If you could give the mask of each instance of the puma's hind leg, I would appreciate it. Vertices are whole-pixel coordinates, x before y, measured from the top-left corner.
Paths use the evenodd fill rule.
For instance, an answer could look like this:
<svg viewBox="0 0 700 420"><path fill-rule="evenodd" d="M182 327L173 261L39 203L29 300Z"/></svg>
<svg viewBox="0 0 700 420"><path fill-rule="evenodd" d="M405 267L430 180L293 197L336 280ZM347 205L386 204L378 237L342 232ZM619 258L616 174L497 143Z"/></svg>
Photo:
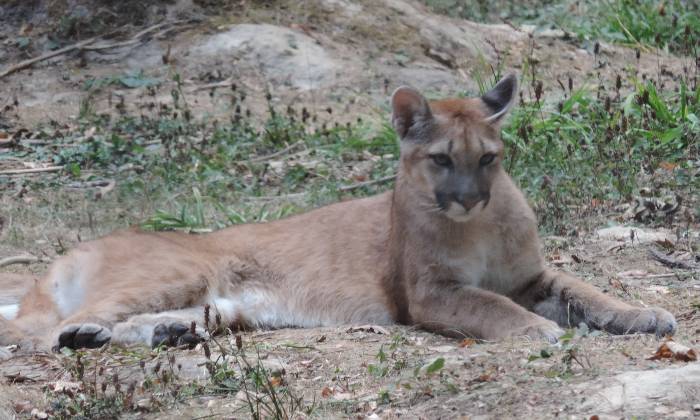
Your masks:
<svg viewBox="0 0 700 420"><path fill-rule="evenodd" d="M605 294L594 287L568 274L546 269L525 291L513 299L528 309L565 327L574 327L582 322L593 328L599 329L614 334L653 333L660 337L674 333L677 324L673 315L661 308L639 308Z"/></svg>

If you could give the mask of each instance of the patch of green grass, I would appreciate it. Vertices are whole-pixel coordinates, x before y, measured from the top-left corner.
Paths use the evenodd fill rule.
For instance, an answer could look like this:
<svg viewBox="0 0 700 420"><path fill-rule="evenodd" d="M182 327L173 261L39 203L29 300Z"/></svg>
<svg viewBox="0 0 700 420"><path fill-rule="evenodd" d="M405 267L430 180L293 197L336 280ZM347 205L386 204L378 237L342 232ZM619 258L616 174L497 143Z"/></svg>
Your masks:
<svg viewBox="0 0 700 420"><path fill-rule="evenodd" d="M557 28L574 35L581 41L605 40L639 47L654 46L693 56L697 53L697 45L695 41L700 33L700 3L693 0L593 0L589 1L567 0L560 1L544 0L531 0L526 2L498 1L490 2L479 0L424 0L434 11L456 17L482 22L499 23L506 20L519 24L534 24L542 28Z"/></svg>
<svg viewBox="0 0 700 420"><path fill-rule="evenodd" d="M146 76L142 71L133 71L118 75L96 78L89 78L84 82L83 89L87 91L97 91L110 86L116 86L124 88L131 88L150 87L157 86L162 83L162 80Z"/></svg>
<svg viewBox="0 0 700 420"><path fill-rule="evenodd" d="M173 99L170 105L162 104L137 116L125 112L116 117L95 114L89 98L80 106L86 111L77 129L60 130L50 126L34 134L46 142L31 148L10 152L14 158L53 162L67 167L60 179L44 184L44 188L103 177L116 178L119 198L126 204L136 196L150 200L158 211L146 220L143 227L156 230L208 231L239 223L273 220L347 197L369 195L391 187L391 183L375 184L342 192L341 186L388 177L395 173L399 153L397 137L390 125L317 123L307 110L289 107L283 112L270 104L266 119L258 121L246 111L243 92L232 97L232 117L227 121L191 117L185 96L178 82L172 91ZM527 100L529 86L537 80L523 80L525 96L504 127L503 136L506 147L504 165L535 206L544 232L568 233L574 208L608 206L631 200L644 183L654 182L656 187L684 195L698 187L700 120L700 89L690 77L679 82L677 91L657 86L651 81L621 75L619 86L604 86L596 91L585 85L577 90L567 90L562 101L536 96ZM502 74L501 62L492 66L484 61L473 72L482 91L488 89ZM39 183L28 185L32 189L42 188Z"/></svg>
<svg viewBox="0 0 700 420"><path fill-rule="evenodd" d="M601 99L585 87L570 93L569 97L557 104L535 101L523 104L515 110L503 134L506 145L505 167L520 185L548 224L547 228L562 230L571 205L590 205L597 202L622 202L630 200L645 178L655 175L660 187L680 193L697 189L700 149L700 86L691 91L683 82L678 92L668 91L661 92L651 83L632 79L634 91L626 96L615 94Z"/></svg>
<svg viewBox="0 0 700 420"><path fill-rule="evenodd" d="M553 25L574 34L581 40L594 40L599 39L626 44L638 47L648 45L694 56L697 47L695 41L700 33L700 4L694 1L678 0L665 1L649 0L595 0L588 2L579 2L567 1L552 6L542 13L540 17L532 21L544 25Z"/></svg>

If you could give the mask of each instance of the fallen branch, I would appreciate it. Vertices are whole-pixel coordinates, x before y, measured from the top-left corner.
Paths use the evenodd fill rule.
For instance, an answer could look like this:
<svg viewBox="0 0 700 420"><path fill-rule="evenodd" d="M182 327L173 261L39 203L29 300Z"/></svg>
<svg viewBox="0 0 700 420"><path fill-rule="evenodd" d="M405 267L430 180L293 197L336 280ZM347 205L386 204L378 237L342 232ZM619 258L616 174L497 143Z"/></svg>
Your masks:
<svg viewBox="0 0 700 420"><path fill-rule="evenodd" d="M37 173L48 172L55 172L60 171L65 168L62 166L51 166L47 167L37 168L24 169L20 169L6 170L0 171L0 175L17 175Z"/></svg>
<svg viewBox="0 0 700 420"><path fill-rule="evenodd" d="M249 163L257 163L272 159L280 156L285 154L294 149L304 143L300 141L292 144L281 150L271 154L250 159L245 162Z"/></svg>
<svg viewBox="0 0 700 420"><path fill-rule="evenodd" d="M382 183L388 182L394 180L396 177L396 175L389 176L373 180L361 182L354 184L339 187L339 191L344 192L350 191L355 189Z"/></svg>
<svg viewBox="0 0 700 420"><path fill-rule="evenodd" d="M694 267L682 261L677 260L666 255L654 249L649 249L649 256L653 259L670 268L691 269L695 268Z"/></svg>
<svg viewBox="0 0 700 420"><path fill-rule="evenodd" d="M16 256L5 258L0 260L0 267L2 267L17 264L28 264L41 261L38 257L31 255L23 255L21 256Z"/></svg>
<svg viewBox="0 0 700 420"><path fill-rule="evenodd" d="M75 50L80 49L96 41L99 37L94 37L89 39L88 39L66 47L41 55L41 56L26 60L8 68L0 73L0 80L6 76L28 67L34 64Z"/></svg>
<svg viewBox="0 0 700 420"><path fill-rule="evenodd" d="M174 22L163 22L152 26L146 29L139 32L133 36L128 40L120 42L108 44L94 45L90 45L82 47L83 50L90 51L99 51L109 49L124 47L134 45L140 42L140 38L166 25L179 23L181 21L176 21Z"/></svg>
<svg viewBox="0 0 700 420"><path fill-rule="evenodd" d="M190 91L190 93L196 92L198 91L212 89L216 88L231 87L234 83L233 78L228 78L222 81L210 83L193 87Z"/></svg>
<svg viewBox="0 0 700 420"><path fill-rule="evenodd" d="M107 44L93 45L100 37L94 37L54 51L41 55L41 56L26 60L8 68L0 73L0 79L6 76L45 60L77 50L94 51L98 51L134 45L140 42L140 38L162 27L167 25L179 23L183 21L177 21L173 22L164 22L154 25L139 32L126 41Z"/></svg>
<svg viewBox="0 0 700 420"><path fill-rule="evenodd" d="M621 278L626 279L641 279L664 278L670 278L693 273L693 271L685 271L681 272L670 273L660 274L652 274L638 275L624 276L620 276Z"/></svg>

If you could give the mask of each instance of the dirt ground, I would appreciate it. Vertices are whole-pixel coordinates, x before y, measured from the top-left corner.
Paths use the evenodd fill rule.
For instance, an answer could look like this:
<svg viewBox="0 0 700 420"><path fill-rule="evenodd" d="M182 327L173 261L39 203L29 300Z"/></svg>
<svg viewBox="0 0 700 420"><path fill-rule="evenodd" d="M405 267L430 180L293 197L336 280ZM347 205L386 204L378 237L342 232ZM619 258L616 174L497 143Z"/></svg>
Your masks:
<svg viewBox="0 0 700 420"><path fill-rule="evenodd" d="M408 83L436 97L477 91L474 75L486 61L517 71L537 71L549 96L558 97L570 77L576 85L614 79L619 72L635 71L671 85L690 59L650 49L636 59L635 50L603 43L597 55L556 33L533 33L506 25L486 25L434 15L417 3L401 0L366 1L322 0L303 2L279 2L267 7L245 4L215 13L201 2L175 1L149 11L135 25L124 26L120 39L99 39L97 47L133 39L131 44L57 56L3 78L0 85L0 129L14 131L55 121L57 127L72 124L86 95L86 81L137 72L162 81L154 95L148 88L113 85L90 95L97 112L117 113L116 103L135 111L170 99L174 71L181 76L190 106L199 117L224 118L232 112L225 97L233 84L249 93L248 104L253 113L265 113L268 92L281 104L304 104L319 118L342 123L356 119L379 120L386 117L388 93L397 86ZM241 332L243 348L269 371L277 371L287 388L302 399L292 418L700 418L700 365L696 362L649 360L664 340L645 335L613 336L578 329L568 341L556 345L520 340L491 343L449 339L404 327L370 328L336 328ZM620 208L606 214L570 223L575 236L542 238L549 264L575 274L615 296L639 306L662 306L679 320L675 342L698 349L700 345L700 273L691 244L700 241L700 227L690 217L667 224L605 230L611 223L633 226ZM147 197L108 196L97 202L88 194L58 185L21 195L2 190L0 220L0 259L30 252L41 260L31 264L2 267L3 272L40 276L62 249L145 219L161 204ZM250 414L245 392L201 392L157 405L143 383L158 376L153 367L168 364L182 389L211 382L203 347L188 350L102 349L84 353L86 373L101 367L100 382L118 372L123 383L137 383L134 398L141 409L120 415L124 418L248 418ZM75 378L75 355L36 354L19 356L0 362L0 418L42 418L60 396L80 394ZM0 27L0 70L48 51L41 22L34 22L36 44L30 52L15 47L8 41L42 15L23 14L7 5L2 19L12 19ZM650 257L649 249L660 249L691 268L670 268ZM155 24L159 16L170 22L137 39L133 36ZM52 173L25 175L27 182L39 179L51 183ZM22 167L18 162L0 159L0 170ZM63 2L65 8L75 7L80 2ZM213 87L224 93L210 96Z"/></svg>

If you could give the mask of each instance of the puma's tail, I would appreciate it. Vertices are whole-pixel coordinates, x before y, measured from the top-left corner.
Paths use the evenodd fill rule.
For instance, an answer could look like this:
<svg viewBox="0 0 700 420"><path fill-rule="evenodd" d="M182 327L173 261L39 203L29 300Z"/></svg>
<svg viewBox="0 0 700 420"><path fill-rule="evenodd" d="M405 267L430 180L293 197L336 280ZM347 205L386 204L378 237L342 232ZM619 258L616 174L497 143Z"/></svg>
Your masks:
<svg viewBox="0 0 700 420"><path fill-rule="evenodd" d="M8 273L0 273L0 317L10 320L15 318L19 308L19 304L22 298L36 282L36 278L31 275Z"/></svg>
<svg viewBox="0 0 700 420"><path fill-rule="evenodd" d="M40 287L40 281L36 276L7 273L0 273L0 346L19 345L21 351L31 351L39 347L42 340L41 336L46 327L57 322L55 312ZM0 347L0 359L4 357Z"/></svg>

